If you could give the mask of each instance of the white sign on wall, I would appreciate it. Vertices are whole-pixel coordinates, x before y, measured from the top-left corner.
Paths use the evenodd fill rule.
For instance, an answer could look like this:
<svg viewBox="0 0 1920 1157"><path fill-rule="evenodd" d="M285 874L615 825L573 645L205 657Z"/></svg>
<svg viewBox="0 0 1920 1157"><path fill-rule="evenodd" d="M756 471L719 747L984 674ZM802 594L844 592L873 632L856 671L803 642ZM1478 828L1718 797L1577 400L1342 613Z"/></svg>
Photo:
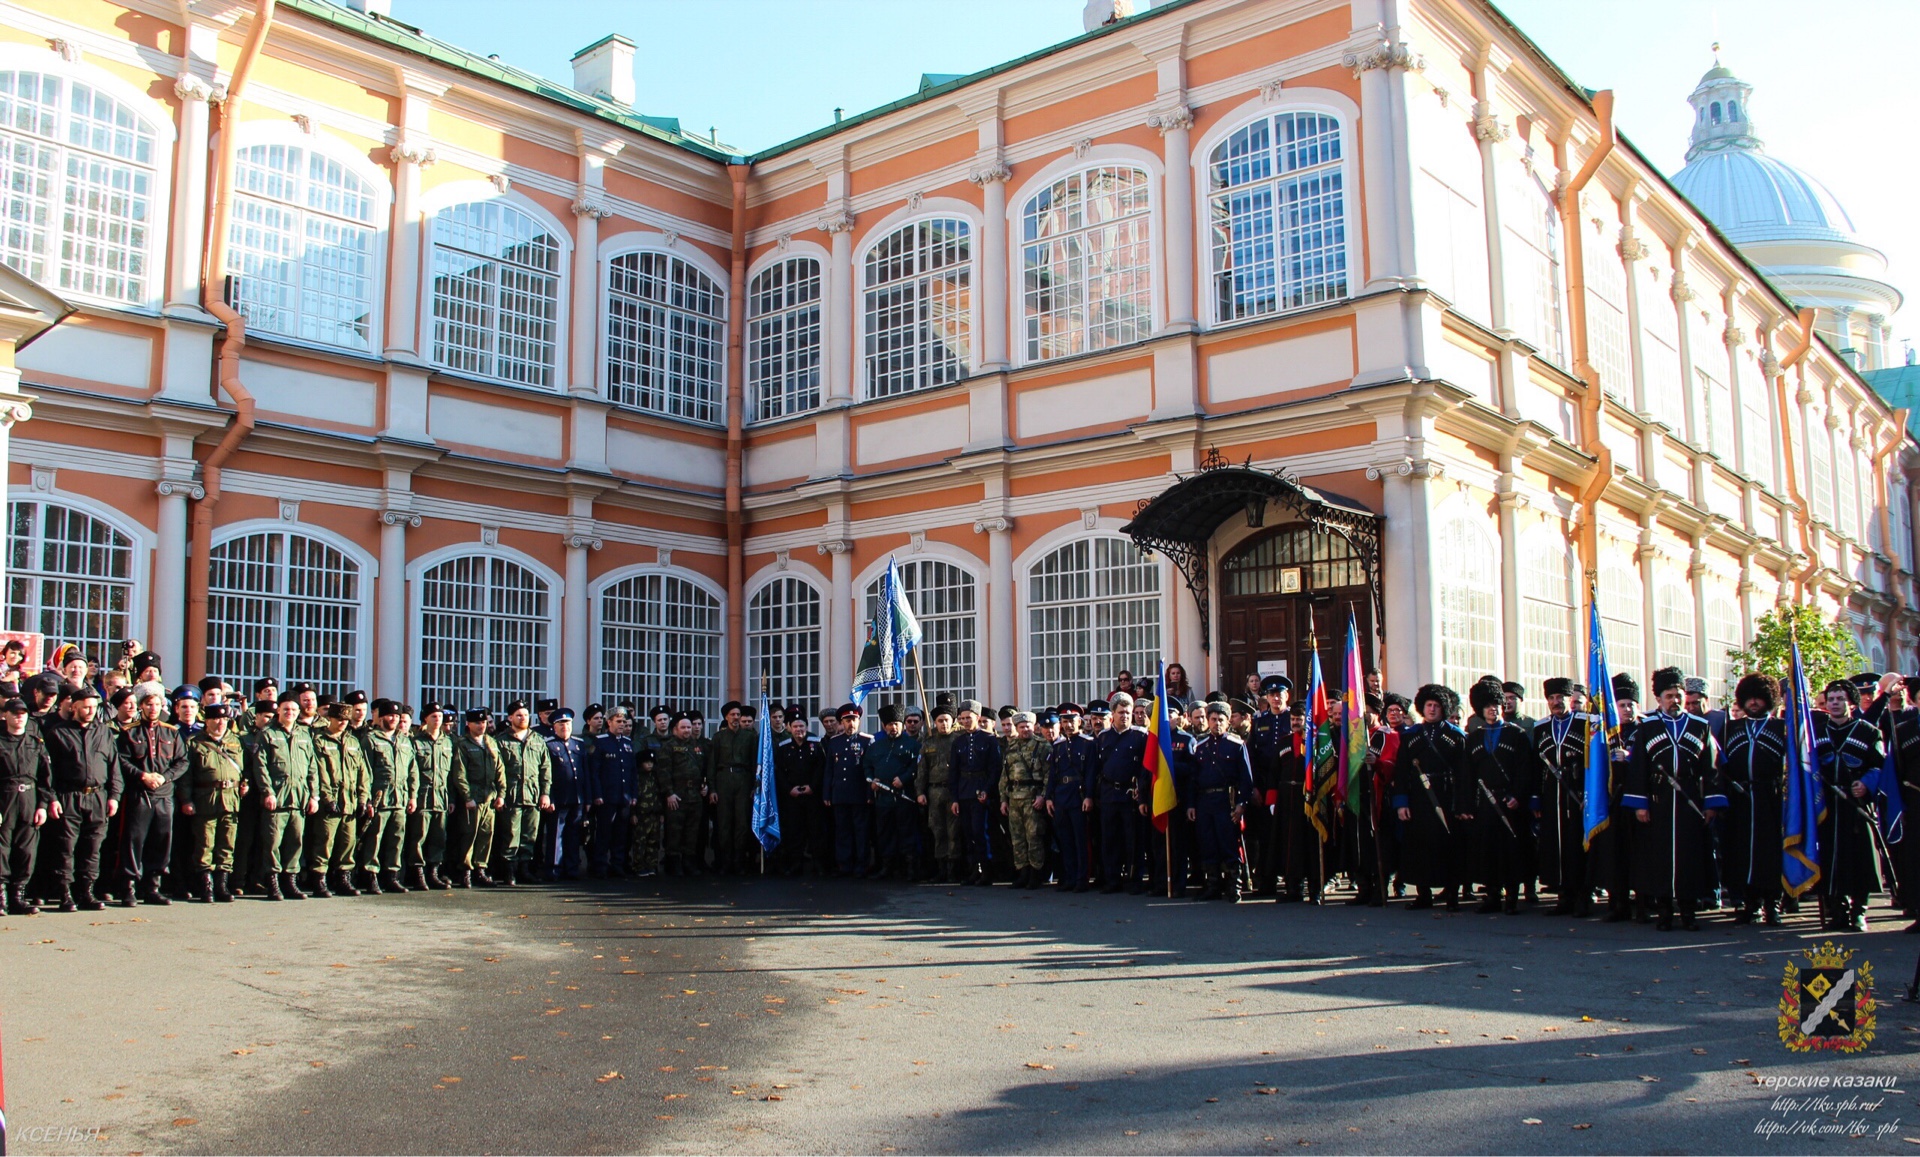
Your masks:
<svg viewBox="0 0 1920 1157"><path fill-rule="evenodd" d="M1257 673L1262 679L1271 675L1276 675L1288 676L1288 661L1284 659L1278 660L1262 660L1257 662Z"/></svg>

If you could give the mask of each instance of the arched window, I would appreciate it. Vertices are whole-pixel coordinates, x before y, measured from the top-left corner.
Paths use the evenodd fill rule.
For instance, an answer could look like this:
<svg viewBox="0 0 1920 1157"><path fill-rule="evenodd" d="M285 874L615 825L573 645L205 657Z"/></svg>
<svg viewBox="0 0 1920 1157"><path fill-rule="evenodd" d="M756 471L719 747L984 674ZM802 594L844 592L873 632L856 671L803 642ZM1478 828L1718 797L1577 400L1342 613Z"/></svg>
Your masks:
<svg viewBox="0 0 1920 1157"><path fill-rule="evenodd" d="M1718 124L1722 122L1722 107L1720 102L1716 101L1711 103L1710 112L1711 123Z"/></svg>
<svg viewBox="0 0 1920 1157"><path fill-rule="evenodd" d="M781 576L761 587L749 600L747 612L748 646L748 686L757 694L764 672L768 695L773 703L799 703L816 710L821 704L822 611L820 594L812 585L797 577Z"/></svg>
<svg viewBox="0 0 1920 1157"><path fill-rule="evenodd" d="M1735 600L1722 593L1709 598L1706 605L1707 655L1706 675L1714 681L1712 686L1716 695L1731 696L1740 673L1735 670L1728 653L1744 646L1745 642L1740 612Z"/></svg>
<svg viewBox="0 0 1920 1157"><path fill-rule="evenodd" d="M867 253L864 266L864 346L867 392L869 398L888 397L949 383L967 377L970 352L970 225L962 219L938 218L909 223L883 238Z"/></svg>
<svg viewBox="0 0 1920 1157"><path fill-rule="evenodd" d="M1540 696L1542 683L1549 678L1574 676L1581 668L1573 653L1576 598L1573 585L1574 562L1565 536L1549 525L1527 534L1520 559L1521 629L1521 678L1533 696Z"/></svg>
<svg viewBox="0 0 1920 1157"><path fill-rule="evenodd" d="M1442 522L1435 536L1435 558L1447 562L1437 573L1441 653L1441 682L1457 689L1468 688L1479 676L1498 671L1498 595L1500 584L1497 544L1481 520L1461 511Z"/></svg>
<svg viewBox="0 0 1920 1157"><path fill-rule="evenodd" d="M601 701L634 703L647 710L655 700L680 709L699 709L707 719L717 718L721 681L722 612L720 600L693 581L674 573L640 573L607 585L598 596Z"/></svg>
<svg viewBox="0 0 1920 1157"><path fill-rule="evenodd" d="M755 420L772 419L817 408L820 399L821 281L819 261L810 257L795 257L777 263L756 274L748 288L749 316L747 360Z"/></svg>
<svg viewBox="0 0 1920 1157"><path fill-rule="evenodd" d="M1615 673L1627 673L1643 684L1646 673L1644 658L1644 587L1638 571L1630 565L1614 562L1602 566L1598 579L1603 634L1609 669Z"/></svg>
<svg viewBox="0 0 1920 1157"><path fill-rule="evenodd" d="M1695 617L1692 592L1687 585L1676 579L1669 578L1657 584L1655 601L1657 665L1678 667L1688 674L1705 674L1694 670Z"/></svg>
<svg viewBox="0 0 1920 1157"><path fill-rule="evenodd" d="M974 697L978 689L977 652L978 625L976 584L973 576L959 567L940 560L920 559L898 565L901 587L922 629L923 641L916 650L928 700L942 692L950 692L956 700ZM865 704L873 710L886 703L918 703L919 687L911 685L899 690L878 692L868 697ZM878 608L881 577L877 577L865 587L864 622L872 622Z"/></svg>
<svg viewBox="0 0 1920 1157"><path fill-rule="evenodd" d="M250 330L363 351L370 351L375 304L376 196L374 187L338 161L299 145L262 144L240 150L236 159L233 216L230 233L233 303L247 320Z"/></svg>
<svg viewBox="0 0 1920 1157"><path fill-rule="evenodd" d="M94 661L108 667L119 656L119 644L131 636L131 608L135 602L134 543L128 536L99 518L53 501L17 500L10 503L8 567L8 624L14 628L42 633L49 651L58 642L74 642Z"/></svg>
<svg viewBox="0 0 1920 1157"><path fill-rule="evenodd" d="M555 382L560 290L561 242L531 215L505 202L494 200L452 205L435 216L432 231L433 359L450 370L522 385L552 388Z"/></svg>
<svg viewBox="0 0 1920 1157"><path fill-rule="evenodd" d="M541 698L549 693L551 613L549 585L539 574L509 559L482 554L450 558L419 575L419 687L422 700L501 710L510 700Z"/></svg>
<svg viewBox="0 0 1920 1157"><path fill-rule="evenodd" d="M92 85L62 77L24 70L0 72L0 186L6 193L5 229L0 229L0 260L59 290L124 303L143 303L156 296L157 282L148 260L155 239L150 235L164 211L164 190L157 189L160 149L156 134L144 116Z"/></svg>
<svg viewBox="0 0 1920 1157"><path fill-rule="evenodd" d="M703 423L718 423L722 417L723 364L725 345L725 296L718 284L685 259L656 251L641 251L620 255L610 262L606 372L608 397L615 403Z"/></svg>
<svg viewBox="0 0 1920 1157"><path fill-rule="evenodd" d="M314 684L317 690L340 695L362 683L359 661L361 578L359 564L329 544L296 532L279 530L242 535L213 547L209 553L207 673L220 675L239 688L264 675Z"/></svg>
<svg viewBox="0 0 1920 1157"><path fill-rule="evenodd" d="M1029 702L1038 705L1086 701L1110 692L1116 672L1151 670L1161 654L1160 568L1128 540L1103 537L1069 542L1036 561L1029 571L1028 612Z"/></svg>
<svg viewBox="0 0 1920 1157"><path fill-rule="evenodd" d="M1518 333L1558 365L1567 365L1564 340L1565 301L1560 224L1551 165L1529 159L1516 158L1500 161L1502 180L1500 212L1506 231L1502 258L1507 270L1505 281L1509 316Z"/></svg>
<svg viewBox="0 0 1920 1157"><path fill-rule="evenodd" d="M1222 322L1275 313L1344 298L1348 292L1342 135L1339 122L1331 116L1310 112L1284 112L1258 121L1235 132L1213 150L1209 164L1212 269L1217 319Z"/></svg>
<svg viewBox="0 0 1920 1157"><path fill-rule="evenodd" d="M1737 101L1729 101L1727 104L1727 118L1729 122L1736 122L1742 119Z"/></svg>
<svg viewBox="0 0 1920 1157"><path fill-rule="evenodd" d="M1626 269L1614 239L1618 227L1590 219L1583 226L1591 230L1583 248L1592 364L1600 374L1605 394L1631 408L1635 408L1627 304ZM1603 216L1613 211L1611 198L1603 194L1594 195L1604 207Z"/></svg>
<svg viewBox="0 0 1920 1157"><path fill-rule="evenodd" d="M1835 520L1834 475L1831 436L1817 410L1804 411L1809 465L1812 513L1816 520L1832 526Z"/></svg>
<svg viewBox="0 0 1920 1157"><path fill-rule="evenodd" d="M1149 180L1147 171L1129 166L1103 166L1065 175L1027 201L1023 211L1024 310L1028 361L1036 361L1111 348L1147 338L1152 330L1152 315Z"/></svg>

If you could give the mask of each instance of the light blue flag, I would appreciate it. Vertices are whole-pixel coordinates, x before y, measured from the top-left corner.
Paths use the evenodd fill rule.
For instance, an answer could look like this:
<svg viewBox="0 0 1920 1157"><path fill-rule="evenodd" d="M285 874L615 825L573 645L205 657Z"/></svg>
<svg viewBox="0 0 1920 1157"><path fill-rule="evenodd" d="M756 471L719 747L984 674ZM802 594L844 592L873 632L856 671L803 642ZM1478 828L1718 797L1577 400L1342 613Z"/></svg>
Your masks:
<svg viewBox="0 0 1920 1157"><path fill-rule="evenodd" d="M860 656L850 697L853 704L860 705L871 691L902 686L907 656L922 640L921 629L900 584L897 565L890 556L882 582L874 620L869 625L867 637Z"/></svg>
<svg viewBox="0 0 1920 1157"><path fill-rule="evenodd" d="M1609 825L1612 794L1612 770L1611 745L1619 736L1621 721L1612 690L1611 672L1606 657L1603 631L1598 609L1597 589L1589 583L1589 656L1587 677L1589 692L1588 745L1583 816L1585 831L1584 846L1590 851L1594 840Z"/></svg>
<svg viewBox="0 0 1920 1157"><path fill-rule="evenodd" d="M766 853L771 853L781 840L775 781L771 716L767 695L763 687L759 702L758 723L757 779L751 828Z"/></svg>
<svg viewBox="0 0 1920 1157"><path fill-rule="evenodd" d="M1792 642L1792 664L1786 692L1787 772L1783 805L1783 887L1791 896L1800 897L1816 886L1822 877L1818 839L1819 824L1825 815L1824 785L1816 752L1810 694L1796 637Z"/></svg>

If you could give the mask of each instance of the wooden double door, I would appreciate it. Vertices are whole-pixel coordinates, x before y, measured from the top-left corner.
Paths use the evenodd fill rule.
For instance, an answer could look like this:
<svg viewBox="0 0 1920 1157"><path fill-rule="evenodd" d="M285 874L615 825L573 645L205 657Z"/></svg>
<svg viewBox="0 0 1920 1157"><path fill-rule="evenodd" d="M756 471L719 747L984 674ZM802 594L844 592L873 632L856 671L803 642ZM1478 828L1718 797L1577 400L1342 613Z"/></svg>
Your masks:
<svg viewBox="0 0 1920 1157"><path fill-rule="evenodd" d="M1316 533L1302 525L1276 527L1245 541L1222 559L1215 603L1221 627L1219 686L1237 696L1262 662L1282 662L1299 695L1304 693L1310 661L1309 637L1315 638L1323 674L1331 690L1343 689L1346 629L1350 611L1356 621L1363 668L1370 673L1377 665L1371 589L1363 560L1340 535Z"/></svg>

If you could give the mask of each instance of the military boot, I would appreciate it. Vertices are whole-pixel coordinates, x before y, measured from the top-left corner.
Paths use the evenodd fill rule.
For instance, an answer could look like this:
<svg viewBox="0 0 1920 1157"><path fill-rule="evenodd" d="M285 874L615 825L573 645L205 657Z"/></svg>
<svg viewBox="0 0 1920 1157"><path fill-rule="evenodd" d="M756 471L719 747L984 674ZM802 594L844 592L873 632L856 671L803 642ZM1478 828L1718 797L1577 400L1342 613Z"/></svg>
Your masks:
<svg viewBox="0 0 1920 1157"><path fill-rule="evenodd" d="M339 870L329 874L329 883L334 894L342 896L356 896L360 894L360 890L355 887L350 877L351 873L345 870Z"/></svg>
<svg viewBox="0 0 1920 1157"><path fill-rule="evenodd" d="M428 890L430 886L424 867L420 865L416 865L408 869L405 881L406 889L410 891L421 891Z"/></svg>
<svg viewBox="0 0 1920 1157"><path fill-rule="evenodd" d="M509 860L503 863L501 874L498 878L498 884L505 887L517 887L520 882L518 878L518 866L516 861Z"/></svg>
<svg viewBox="0 0 1920 1157"><path fill-rule="evenodd" d="M214 885L211 870L202 870L198 875L195 887L189 898L194 902L203 903L209 903L213 902Z"/></svg>
<svg viewBox="0 0 1920 1157"><path fill-rule="evenodd" d="M497 886L497 882L490 876L483 866L482 868L470 869L471 881L475 886L489 888Z"/></svg>
<svg viewBox="0 0 1920 1157"><path fill-rule="evenodd" d="M30 916L38 914L39 906L26 895L24 885L10 884L6 891L6 909L8 914L19 916Z"/></svg>
<svg viewBox="0 0 1920 1157"><path fill-rule="evenodd" d="M1190 899L1196 902L1200 902L1214 899L1220 895L1219 873L1215 870L1208 870L1205 874L1205 880L1204 887Z"/></svg>
<svg viewBox="0 0 1920 1157"><path fill-rule="evenodd" d="M1431 889L1423 885L1416 887L1416 897L1409 905L1409 910L1420 910L1433 908L1433 899Z"/></svg>
<svg viewBox="0 0 1920 1157"><path fill-rule="evenodd" d="M397 872L389 871L380 873L379 884L387 893L404 894L411 890L400 880Z"/></svg>
<svg viewBox="0 0 1920 1157"><path fill-rule="evenodd" d="M73 888L69 885L63 885L58 889L57 902L57 910L63 913L72 913L78 911L78 906L73 894Z"/></svg>
<svg viewBox="0 0 1920 1157"><path fill-rule="evenodd" d="M280 889L280 881L277 874L269 872L265 877L262 893L264 898L269 901L277 902L284 899Z"/></svg>
<svg viewBox="0 0 1920 1157"><path fill-rule="evenodd" d="M385 882L380 875L369 869L361 872L364 881L359 890L371 895L379 895L389 890L385 886Z"/></svg>
<svg viewBox="0 0 1920 1157"><path fill-rule="evenodd" d="M1781 923L1781 909L1778 900L1768 900L1763 904L1761 920L1764 925L1771 927L1778 927Z"/></svg>
<svg viewBox="0 0 1920 1157"><path fill-rule="evenodd" d="M1658 904L1658 913L1655 926L1658 931L1671 931L1674 925L1673 904L1671 900L1660 900Z"/></svg>
<svg viewBox="0 0 1920 1157"><path fill-rule="evenodd" d="M230 885L231 871L221 870L213 872L213 900L218 903L232 903L235 897Z"/></svg>
<svg viewBox="0 0 1920 1157"><path fill-rule="evenodd" d="M428 880L434 889L441 890L450 890L453 886L452 882L444 875L437 864L427 869Z"/></svg>
<svg viewBox="0 0 1920 1157"><path fill-rule="evenodd" d="M1866 932L1866 921L1865 917L1866 901L1855 899L1847 902L1846 914L1844 918L1843 930L1857 932Z"/></svg>
<svg viewBox="0 0 1920 1157"><path fill-rule="evenodd" d="M1237 870L1227 869L1222 872L1219 879L1220 887L1219 898L1230 904L1237 904L1241 898L1241 884Z"/></svg>
<svg viewBox="0 0 1920 1157"><path fill-rule="evenodd" d="M329 874L322 871L314 871L309 873L308 894L314 898L331 898L334 894L330 886Z"/></svg>
<svg viewBox="0 0 1920 1157"><path fill-rule="evenodd" d="M95 893L95 880L88 878L75 880L74 887L74 900L80 911L103 911L107 905Z"/></svg>
<svg viewBox="0 0 1920 1157"><path fill-rule="evenodd" d="M278 874L278 890L288 902L307 899L305 892L298 887L294 872L283 872Z"/></svg>

